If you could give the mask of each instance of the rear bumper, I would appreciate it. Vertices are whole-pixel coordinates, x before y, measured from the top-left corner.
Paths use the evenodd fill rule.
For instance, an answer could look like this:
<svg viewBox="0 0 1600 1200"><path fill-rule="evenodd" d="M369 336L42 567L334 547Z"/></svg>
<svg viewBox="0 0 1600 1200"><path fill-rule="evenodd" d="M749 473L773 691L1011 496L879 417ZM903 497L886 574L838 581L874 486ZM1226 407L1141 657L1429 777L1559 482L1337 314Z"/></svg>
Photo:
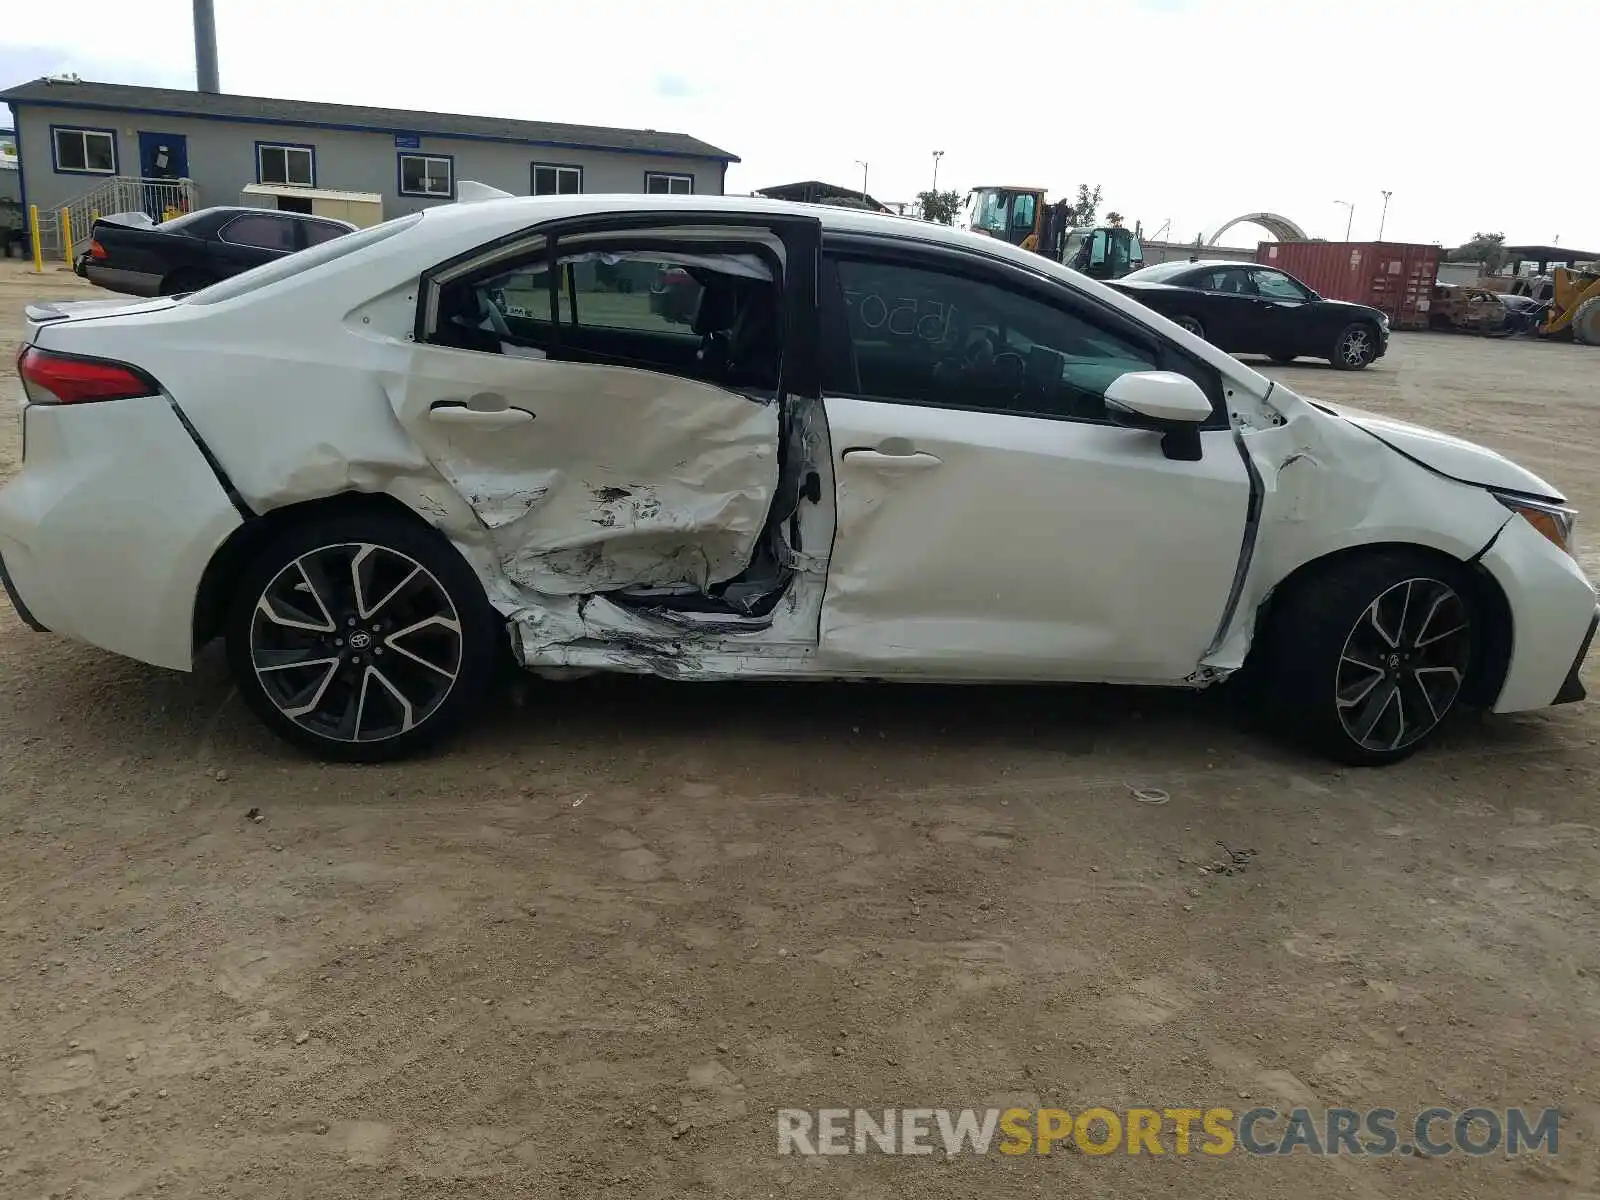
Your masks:
<svg viewBox="0 0 1600 1200"><path fill-rule="evenodd" d="M48 628L39 622L18 593L5 563L3 555L0 555L0 585L3 585L6 595L19 618L31 629L37 632L49 632Z"/></svg>
<svg viewBox="0 0 1600 1200"><path fill-rule="evenodd" d="M160 294L162 277L151 273L108 267L91 262L86 264L82 273L93 283L108 290L143 297L154 297Z"/></svg>
<svg viewBox="0 0 1600 1200"><path fill-rule="evenodd" d="M21 619L34 629L44 629L151 664L187 670L192 666L194 605L203 573L216 549L242 521L221 483L166 397L156 396L85 405L23 405L27 444L22 468L0 491L0 577Z"/></svg>
<svg viewBox="0 0 1600 1200"><path fill-rule="evenodd" d="M1588 631L1568 674L1553 702L1559 704L1576 702L1586 698L1586 691L1579 677L1597 628L1600 624L1600 608L1597 608L1595 616L1591 620Z"/></svg>

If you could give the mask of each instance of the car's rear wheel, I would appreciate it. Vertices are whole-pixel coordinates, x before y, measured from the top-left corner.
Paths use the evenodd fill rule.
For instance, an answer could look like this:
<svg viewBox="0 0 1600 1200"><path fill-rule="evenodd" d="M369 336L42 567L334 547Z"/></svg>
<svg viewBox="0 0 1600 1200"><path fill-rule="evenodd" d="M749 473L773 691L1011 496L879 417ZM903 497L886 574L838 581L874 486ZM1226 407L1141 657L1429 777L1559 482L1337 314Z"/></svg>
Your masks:
<svg viewBox="0 0 1600 1200"><path fill-rule="evenodd" d="M1378 333L1373 326L1365 322L1355 322L1345 327L1340 333L1334 345L1330 360L1335 368L1343 370L1359 370L1369 365L1377 357Z"/></svg>
<svg viewBox="0 0 1600 1200"><path fill-rule="evenodd" d="M1182 328L1198 337L1205 339L1206 333L1203 324L1196 318L1190 315L1185 314L1173 317L1174 322Z"/></svg>
<svg viewBox="0 0 1600 1200"><path fill-rule="evenodd" d="M475 574L439 533L395 515L357 513L310 519L275 538L246 566L228 616L226 638L229 662L237 687L254 712L281 737L324 758L348 761L381 761L411 755L453 731L481 702L494 668L500 625Z"/></svg>
<svg viewBox="0 0 1600 1200"><path fill-rule="evenodd" d="M1403 759L1423 744L1456 709L1471 674L1482 634L1471 581L1460 566L1428 554L1397 549L1347 560L1298 584L1276 605L1266 639L1266 704L1285 731L1334 758L1357 765L1382 765Z"/></svg>

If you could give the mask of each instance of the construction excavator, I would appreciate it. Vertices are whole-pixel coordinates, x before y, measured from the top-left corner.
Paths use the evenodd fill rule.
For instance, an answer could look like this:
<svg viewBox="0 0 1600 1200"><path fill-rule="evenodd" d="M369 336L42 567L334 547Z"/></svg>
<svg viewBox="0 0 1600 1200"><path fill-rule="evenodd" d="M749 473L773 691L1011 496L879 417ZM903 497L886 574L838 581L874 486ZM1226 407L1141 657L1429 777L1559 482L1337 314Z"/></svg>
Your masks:
<svg viewBox="0 0 1600 1200"><path fill-rule="evenodd" d="M1587 263L1576 267L1556 266L1548 277L1519 278L1510 290L1515 295L1526 295L1544 305L1543 318L1536 331L1543 337L1570 337L1582 344L1600 347L1600 263Z"/></svg>
<svg viewBox="0 0 1600 1200"><path fill-rule="evenodd" d="M994 237L1045 256L1097 279L1117 279L1145 265L1139 227L1129 231L1115 215L1105 225L1073 226L1075 207L1069 200L1048 203L1044 188L997 186L975 187L967 196L965 227L971 231Z"/></svg>

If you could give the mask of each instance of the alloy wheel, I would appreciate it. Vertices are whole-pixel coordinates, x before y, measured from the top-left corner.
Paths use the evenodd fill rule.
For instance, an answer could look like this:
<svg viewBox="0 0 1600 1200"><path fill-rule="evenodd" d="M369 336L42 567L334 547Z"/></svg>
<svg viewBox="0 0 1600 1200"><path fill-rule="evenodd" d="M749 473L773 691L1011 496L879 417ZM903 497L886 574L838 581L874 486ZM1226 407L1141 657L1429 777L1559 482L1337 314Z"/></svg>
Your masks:
<svg viewBox="0 0 1600 1200"><path fill-rule="evenodd" d="M371 543L343 543L314 549L292 560L273 577L257 600L250 628L250 662L263 692L283 715L320 739L363 744L393 738L418 727L436 711L453 689L462 668L462 625L456 608L445 588L426 567L403 553Z"/></svg>
<svg viewBox="0 0 1600 1200"><path fill-rule="evenodd" d="M1190 316L1185 315L1175 318L1175 323L1188 332L1199 337L1204 337L1204 330L1198 320Z"/></svg>
<svg viewBox="0 0 1600 1200"><path fill-rule="evenodd" d="M1470 611L1461 596L1450 586L1432 578L1413 578L1390 586L1371 603L1349 632L1342 650L1335 683L1337 710L1346 734L1365 750L1387 753L1405 748L1430 733L1452 709L1462 689L1471 657L1472 637Z"/></svg>
<svg viewBox="0 0 1600 1200"><path fill-rule="evenodd" d="M1350 366L1356 367L1364 365L1370 361L1373 351L1373 341L1370 332L1362 327L1355 327L1347 332L1341 342L1340 353L1343 362Z"/></svg>

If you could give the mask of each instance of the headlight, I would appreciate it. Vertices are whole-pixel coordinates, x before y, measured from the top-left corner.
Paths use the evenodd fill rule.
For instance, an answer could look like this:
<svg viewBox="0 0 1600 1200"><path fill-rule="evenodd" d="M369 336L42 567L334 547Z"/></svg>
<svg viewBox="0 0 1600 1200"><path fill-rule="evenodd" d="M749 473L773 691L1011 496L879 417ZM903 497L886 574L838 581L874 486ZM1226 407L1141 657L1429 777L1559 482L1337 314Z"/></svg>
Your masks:
<svg viewBox="0 0 1600 1200"><path fill-rule="evenodd" d="M1387 314L1380 312L1379 317L1380 326L1386 333L1390 328L1390 320Z"/></svg>
<svg viewBox="0 0 1600 1200"><path fill-rule="evenodd" d="M1572 554L1571 540L1577 516L1576 510L1559 504L1537 501L1495 492L1495 497L1502 505L1522 517L1534 528L1565 553Z"/></svg>

